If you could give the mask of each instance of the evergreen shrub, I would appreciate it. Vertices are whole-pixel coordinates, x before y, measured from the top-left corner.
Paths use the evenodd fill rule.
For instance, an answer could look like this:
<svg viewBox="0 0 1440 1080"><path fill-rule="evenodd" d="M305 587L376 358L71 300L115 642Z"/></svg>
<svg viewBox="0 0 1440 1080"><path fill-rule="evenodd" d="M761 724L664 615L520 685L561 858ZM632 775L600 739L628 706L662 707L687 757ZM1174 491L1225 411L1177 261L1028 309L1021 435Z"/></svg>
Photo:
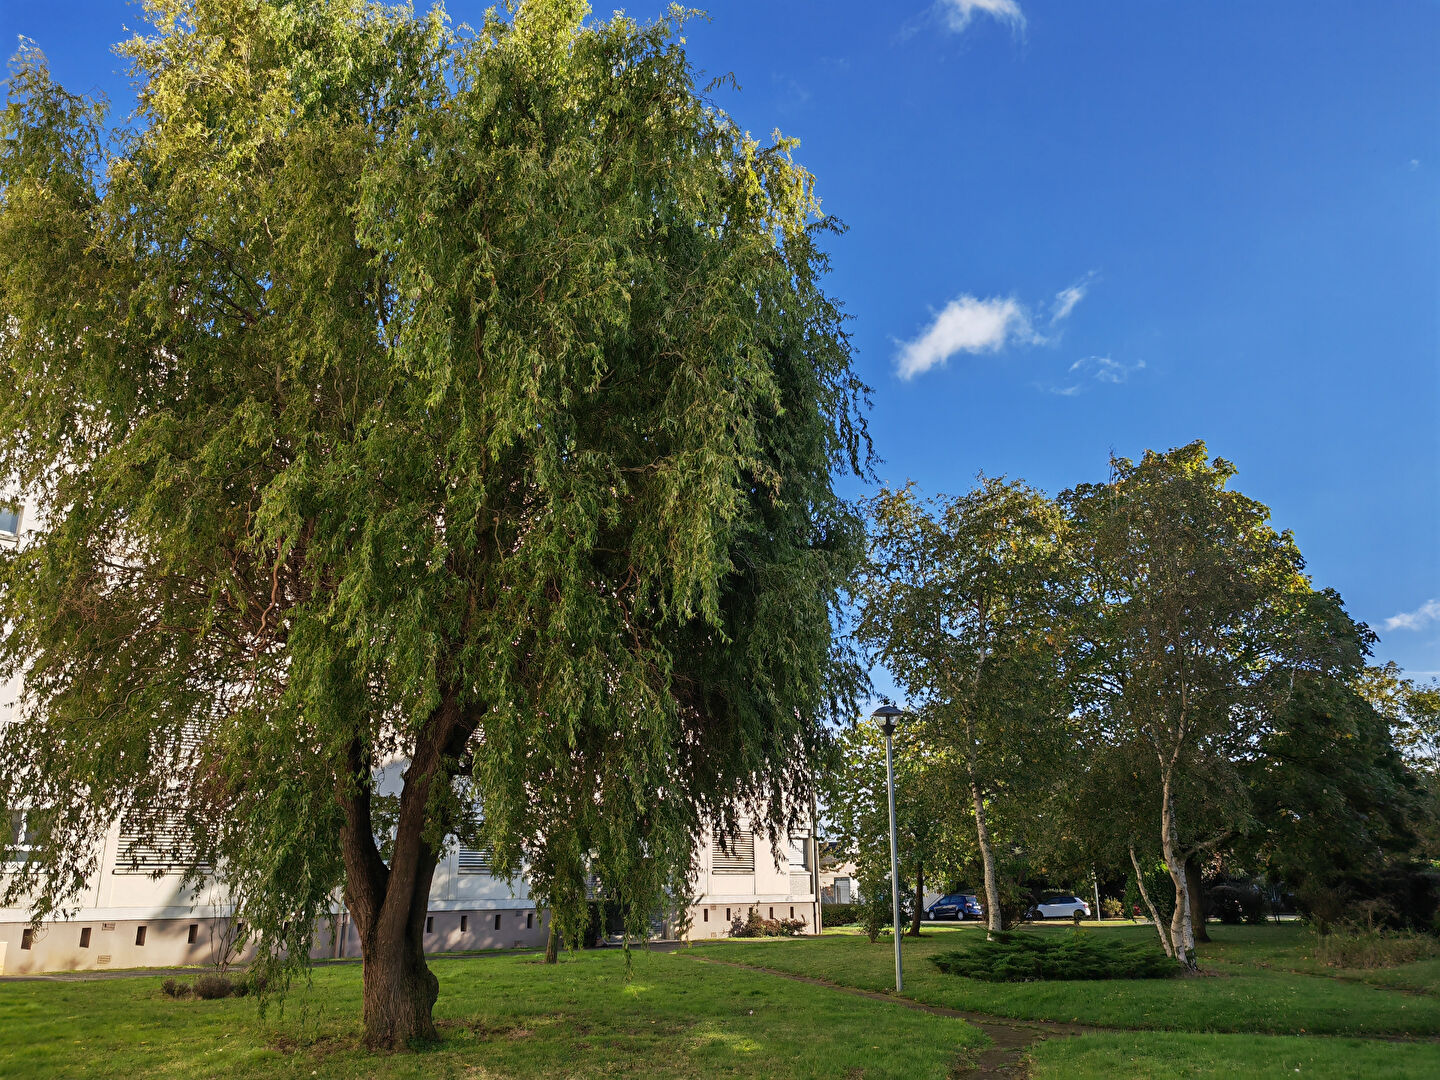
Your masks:
<svg viewBox="0 0 1440 1080"><path fill-rule="evenodd" d="M979 941L967 948L935 955L931 959L939 969L953 975L995 982L1164 978L1177 974L1181 968L1154 944L1128 941L1076 929L1062 934L1007 932L996 934L993 940Z"/></svg>

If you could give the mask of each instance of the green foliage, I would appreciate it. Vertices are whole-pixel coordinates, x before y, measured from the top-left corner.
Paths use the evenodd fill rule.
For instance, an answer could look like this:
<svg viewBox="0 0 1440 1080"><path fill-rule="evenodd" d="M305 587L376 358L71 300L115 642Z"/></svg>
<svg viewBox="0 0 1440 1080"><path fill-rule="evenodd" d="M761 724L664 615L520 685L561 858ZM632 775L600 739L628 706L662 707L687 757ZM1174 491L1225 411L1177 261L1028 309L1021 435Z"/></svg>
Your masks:
<svg viewBox="0 0 1440 1080"><path fill-rule="evenodd" d="M1059 663L1066 594L1065 521L1056 503L1021 483L983 477L973 490L956 498L923 500L913 487L883 491L870 501L870 556L856 587L859 609L855 635L894 676L917 711L914 722L931 786L941 794L930 800L953 836L969 824L983 865L988 919L997 920L1001 904L995 889L998 838L991 838L991 823L1045 789L1061 769L1069 736L1070 703Z"/></svg>
<svg viewBox="0 0 1440 1080"><path fill-rule="evenodd" d="M0 805L45 807L36 858L8 887L45 915L75 898L91 870L92 842L127 808L167 807L192 838L192 870L222 864L261 956L295 967L342 880L363 935L389 897L423 893L446 840L476 802L500 872L527 867L533 894L578 935L591 873L642 934L651 909L684 890L697 835L748 810L781 831L809 804L814 769L829 753L826 721L849 715L863 676L831 631L862 542L859 521L832 489L832 472L864 469L868 447L841 311L822 289L828 222L789 140L757 144L697 91L676 14L646 26L620 15L589 23L575 0L531 0L462 33L444 17L359 0L151 0L150 29L126 42L140 101L132 127L105 134L102 105L64 92L33 47L16 58L0 138L0 420L26 437L0 441L0 481L33 499L47 527L27 548L0 554L0 677L26 674L25 722L0 747ZM391 833L374 828L379 768L409 758Z"/></svg>
<svg viewBox="0 0 1440 1080"><path fill-rule="evenodd" d="M768 919L761 916L757 908L751 907L746 916L733 919L729 936L739 938L778 937L793 937L806 932L806 920L795 918Z"/></svg>
<svg viewBox="0 0 1440 1080"><path fill-rule="evenodd" d="M871 943L875 943L883 933L894 933L893 898L890 875L866 872L863 868L859 880L860 899L857 904L858 922Z"/></svg>
<svg viewBox="0 0 1440 1080"><path fill-rule="evenodd" d="M992 934L990 940L978 941L966 949L939 954L930 958L939 969L953 975L995 982L1011 982L1040 980L1121 979L1164 978L1178 973L1176 965L1151 943L1133 942L1076 929L1061 935L1039 935L1022 932Z"/></svg>
<svg viewBox="0 0 1440 1080"><path fill-rule="evenodd" d="M836 927L854 925L859 922L861 905L856 903L841 904L824 904L821 910L824 927Z"/></svg>

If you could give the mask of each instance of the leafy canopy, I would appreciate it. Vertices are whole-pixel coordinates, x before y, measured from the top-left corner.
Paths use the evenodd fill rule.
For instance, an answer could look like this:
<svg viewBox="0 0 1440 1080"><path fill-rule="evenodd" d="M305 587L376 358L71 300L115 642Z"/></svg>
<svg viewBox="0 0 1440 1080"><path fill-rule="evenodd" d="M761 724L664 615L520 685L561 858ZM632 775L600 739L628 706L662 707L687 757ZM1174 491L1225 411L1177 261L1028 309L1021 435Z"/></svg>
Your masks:
<svg viewBox="0 0 1440 1080"><path fill-rule="evenodd" d="M75 899L105 825L133 808L167 808L189 838L192 870L221 865L263 947L298 946L344 875L337 833L386 832L374 786L384 763L403 757L431 853L469 816L503 872L530 865L534 891L578 918L588 872L642 924L667 890L681 889L698 830L749 807L779 829L807 799L812 765L827 751L823 723L859 683L856 668L831 638L838 590L861 552L860 527L830 486L835 469L864 470L868 447L841 312L822 290L824 217L790 140L757 143L697 91L674 14L647 26L621 16L588 23L578 0L538 0L488 14L478 30L364 0L146 0L153 29L124 43L140 95L137 115L107 130L103 104L64 92L33 47L16 57L0 132L0 420L0 476L38 504L45 531L0 562L0 674L26 673L23 723L0 743L0 803L38 807L40 859L10 886L44 913Z"/></svg>

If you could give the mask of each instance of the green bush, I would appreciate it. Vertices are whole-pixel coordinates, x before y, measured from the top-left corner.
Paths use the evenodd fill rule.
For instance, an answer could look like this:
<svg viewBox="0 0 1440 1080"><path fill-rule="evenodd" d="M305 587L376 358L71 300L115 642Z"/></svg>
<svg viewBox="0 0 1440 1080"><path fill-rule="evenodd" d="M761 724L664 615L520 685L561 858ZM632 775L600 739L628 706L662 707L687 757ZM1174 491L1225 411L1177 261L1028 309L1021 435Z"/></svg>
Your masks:
<svg viewBox="0 0 1440 1080"><path fill-rule="evenodd" d="M234 986L228 978L222 975L207 974L201 976L195 980L193 991L195 996L203 1000L221 999L231 996L234 992Z"/></svg>
<svg viewBox="0 0 1440 1080"><path fill-rule="evenodd" d="M1124 908L1120 901L1114 898L1108 897L1102 899L1101 904L1101 913L1104 918L1109 919L1118 919L1124 917Z"/></svg>
<svg viewBox="0 0 1440 1080"><path fill-rule="evenodd" d="M797 918L767 919L761 916L756 908L751 907L746 917L736 917L732 922L730 937L753 938L775 936L793 937L805 932L806 926L805 920Z"/></svg>
<svg viewBox="0 0 1440 1080"><path fill-rule="evenodd" d="M822 905L822 922L824 926L844 926L857 924L859 920L859 905L852 903L836 903Z"/></svg>
<svg viewBox="0 0 1440 1080"><path fill-rule="evenodd" d="M935 955L932 960L940 970L954 975L994 982L1012 981L1164 978L1178 973L1180 967L1153 944L1126 941L1077 929L1063 934L1005 932L961 950Z"/></svg>

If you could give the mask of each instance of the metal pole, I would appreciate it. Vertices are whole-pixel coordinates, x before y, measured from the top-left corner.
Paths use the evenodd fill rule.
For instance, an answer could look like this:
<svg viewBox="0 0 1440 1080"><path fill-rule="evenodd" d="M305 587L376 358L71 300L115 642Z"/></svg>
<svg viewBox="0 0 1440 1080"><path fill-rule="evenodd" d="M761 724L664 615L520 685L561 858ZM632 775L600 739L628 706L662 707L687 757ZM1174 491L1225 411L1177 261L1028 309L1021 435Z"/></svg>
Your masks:
<svg viewBox="0 0 1440 1080"><path fill-rule="evenodd" d="M901 947L901 929L899 889L898 857L892 751L892 734L886 732L886 745L887 785L888 791L890 826L890 846L892 877L892 909L894 928L895 972L895 984L897 993L903 993L903 977Z"/></svg>

